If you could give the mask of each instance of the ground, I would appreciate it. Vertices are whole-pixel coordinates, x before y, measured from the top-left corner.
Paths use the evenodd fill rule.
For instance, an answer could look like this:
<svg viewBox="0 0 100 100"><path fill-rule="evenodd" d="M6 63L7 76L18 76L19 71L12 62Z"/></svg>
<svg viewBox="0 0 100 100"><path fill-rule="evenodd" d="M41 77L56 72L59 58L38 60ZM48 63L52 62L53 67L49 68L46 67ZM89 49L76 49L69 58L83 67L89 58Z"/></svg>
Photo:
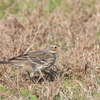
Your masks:
<svg viewBox="0 0 100 100"><path fill-rule="evenodd" d="M49 69L45 70L45 72L42 72L42 77L40 73L36 73L32 79L29 78L27 73L22 69L12 65L0 65L0 100L100 100L100 0L33 0L22 0L24 1L16 0L2 0L0 4L0 60L5 60L23 53L39 50L41 50L46 46L50 44L59 44L62 48L66 48L67 50L59 52L57 56L57 60L55 64Z"/></svg>

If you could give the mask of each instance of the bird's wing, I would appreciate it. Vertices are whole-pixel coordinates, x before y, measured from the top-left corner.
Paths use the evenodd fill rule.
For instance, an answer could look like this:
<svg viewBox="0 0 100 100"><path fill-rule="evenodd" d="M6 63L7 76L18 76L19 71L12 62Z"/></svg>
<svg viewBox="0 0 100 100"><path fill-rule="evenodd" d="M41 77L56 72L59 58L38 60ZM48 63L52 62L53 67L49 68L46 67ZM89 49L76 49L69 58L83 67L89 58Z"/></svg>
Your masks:
<svg viewBox="0 0 100 100"><path fill-rule="evenodd" d="M37 64L35 63L42 64L43 64L48 61L46 60L50 57L51 57L47 52L41 51L35 51L37 52L32 52L28 54L23 54L16 57L14 57L8 60L9 62L18 63L30 63Z"/></svg>

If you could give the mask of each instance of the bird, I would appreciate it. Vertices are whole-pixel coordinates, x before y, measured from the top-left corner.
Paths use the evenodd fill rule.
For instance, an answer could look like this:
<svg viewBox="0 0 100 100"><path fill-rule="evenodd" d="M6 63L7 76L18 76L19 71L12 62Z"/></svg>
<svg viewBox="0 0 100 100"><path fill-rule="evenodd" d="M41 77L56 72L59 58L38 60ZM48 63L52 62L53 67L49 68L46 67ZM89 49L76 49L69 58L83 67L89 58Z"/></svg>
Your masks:
<svg viewBox="0 0 100 100"><path fill-rule="evenodd" d="M6 61L0 61L0 64L12 64L16 66L23 67L21 68L29 72L30 73L30 77L33 77L35 72L44 70L52 66L55 62L57 57L56 56L57 52L63 49L57 44L52 44L47 46L42 50L36 51L24 54L22 54L18 56L11 58Z"/></svg>

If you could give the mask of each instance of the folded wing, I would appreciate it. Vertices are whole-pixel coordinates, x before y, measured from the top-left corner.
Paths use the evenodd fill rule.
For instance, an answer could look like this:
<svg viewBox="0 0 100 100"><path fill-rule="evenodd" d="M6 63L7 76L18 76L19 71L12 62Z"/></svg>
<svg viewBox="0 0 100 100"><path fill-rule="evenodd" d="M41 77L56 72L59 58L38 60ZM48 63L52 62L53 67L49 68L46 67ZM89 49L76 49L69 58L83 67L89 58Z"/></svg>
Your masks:
<svg viewBox="0 0 100 100"><path fill-rule="evenodd" d="M31 63L37 64L35 63L39 64L43 64L48 61L46 60L51 57L51 55L43 51L35 51L37 52L32 52L28 54L23 54L16 57L14 57L8 60L9 62L18 63L28 63L26 64Z"/></svg>

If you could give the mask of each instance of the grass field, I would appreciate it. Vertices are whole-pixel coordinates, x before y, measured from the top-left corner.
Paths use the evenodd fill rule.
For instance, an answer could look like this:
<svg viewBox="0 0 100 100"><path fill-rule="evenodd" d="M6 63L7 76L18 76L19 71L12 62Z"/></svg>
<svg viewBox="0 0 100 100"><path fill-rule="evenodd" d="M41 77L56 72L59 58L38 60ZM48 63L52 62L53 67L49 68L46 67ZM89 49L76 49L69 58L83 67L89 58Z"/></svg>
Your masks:
<svg viewBox="0 0 100 100"><path fill-rule="evenodd" d="M0 65L0 100L100 100L100 0L21 0L2 0L0 3L0 60L6 60L10 58L18 55L22 53L29 52L42 49L46 46L50 44L58 44L62 47L68 50L60 52L57 56L58 58L55 64L51 67L52 71L49 69L42 73L43 75L43 79L39 73L36 73L32 80L29 79L27 73L22 69L15 66L9 65Z"/></svg>

